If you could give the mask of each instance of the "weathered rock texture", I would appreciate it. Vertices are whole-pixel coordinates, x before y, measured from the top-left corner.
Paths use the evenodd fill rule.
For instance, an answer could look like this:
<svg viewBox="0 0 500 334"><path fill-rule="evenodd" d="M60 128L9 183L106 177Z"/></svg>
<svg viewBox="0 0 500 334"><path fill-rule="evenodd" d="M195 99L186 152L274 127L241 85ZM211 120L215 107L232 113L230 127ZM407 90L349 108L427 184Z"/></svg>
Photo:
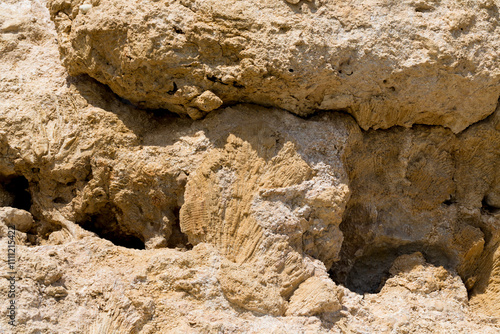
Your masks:
<svg viewBox="0 0 500 334"><path fill-rule="evenodd" d="M50 0L49 7L58 32L62 59L71 75L86 74L110 86L114 92L138 105L150 108L164 108L196 118L216 108L222 103L249 102L283 108L299 115L306 115L318 110L343 109L351 113L362 128L387 128L395 125L410 126L415 123L446 126L457 132L493 113L500 93L500 73L498 66L500 47L497 3L491 0L457 2L452 0L392 1L297 1L269 0L249 1L227 0L147 1L93 0L85 10L80 9L85 0Z"/></svg>
<svg viewBox="0 0 500 334"><path fill-rule="evenodd" d="M443 1L352 3L336 2L175 2L49 1L58 36L43 0L10 0L0 3L0 255L0 333L229 333L386 333L498 333L500 312L500 110L494 111L497 97L495 54L496 1L465 3ZM8 225L17 227L16 328L7 323L9 281L7 261ZM351 114L324 111L305 119L269 105L279 106L303 115L317 109L347 109ZM198 120L181 118L164 110L142 110L123 99L153 107L165 107ZM70 74L85 73L109 85L111 89L86 75L69 76L60 61L56 41ZM428 124L377 130L364 129L416 123ZM178 91L169 94L175 80Z"/></svg>
<svg viewBox="0 0 500 334"><path fill-rule="evenodd" d="M286 300L302 281L314 274L314 259L321 260L328 269L337 260L343 237L338 227L349 195L348 180L342 161L349 137L358 134L351 119L338 115L304 121L283 112L261 110L258 114L253 109L227 110L216 118L219 123L216 130L228 141L223 147L212 150L187 182L183 205L180 212L181 229L192 244L206 242L217 246L229 261L226 276L219 278L229 299L242 307L261 312L282 315L285 311ZM240 284L248 291L261 290L263 302L271 299L272 303L260 306L258 301L251 301L241 291ZM253 287L254 281L261 281L263 287ZM230 121L238 118L237 124ZM211 123L212 117L205 124Z"/></svg>

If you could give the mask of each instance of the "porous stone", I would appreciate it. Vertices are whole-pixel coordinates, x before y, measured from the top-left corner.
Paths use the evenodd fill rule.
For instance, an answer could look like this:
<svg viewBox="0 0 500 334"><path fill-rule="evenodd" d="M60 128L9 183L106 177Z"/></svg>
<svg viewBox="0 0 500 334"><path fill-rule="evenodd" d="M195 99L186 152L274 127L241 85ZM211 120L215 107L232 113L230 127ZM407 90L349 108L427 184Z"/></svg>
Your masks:
<svg viewBox="0 0 500 334"><path fill-rule="evenodd" d="M10 207L0 207L0 220L4 225L9 226L13 228L17 231L24 232L28 232L32 227L34 223L32 215L27 211Z"/></svg>
<svg viewBox="0 0 500 334"><path fill-rule="evenodd" d="M289 305L286 314L290 316L310 316L319 315L323 313L336 312L342 308L341 299L342 301L343 291L337 287L333 281L327 277L319 277L315 276L310 278L301 284L290 299Z"/></svg>
<svg viewBox="0 0 500 334"><path fill-rule="evenodd" d="M223 104L223 101L216 95L210 91L206 91L194 99L193 104L196 107L202 111L207 112L209 112L218 108Z"/></svg>
<svg viewBox="0 0 500 334"><path fill-rule="evenodd" d="M358 134L351 120L338 115L326 116L304 121L286 113L270 110L262 110L258 115L253 107L227 109L224 113L205 119L205 125L216 121L218 132L223 136L212 137L216 146L203 160L197 170L190 174L180 212L180 227L192 244L206 242L214 244L230 261L256 272L251 275L239 274L234 284L246 284L246 289L240 288L229 298L242 307L265 313L270 312L270 307L258 303L266 303L267 297L277 294L272 300L276 303L276 298L287 298L300 283L314 273L314 268L308 265L307 255L320 260L329 268L338 257L343 238L339 228L346 200L350 195L342 160L346 145ZM255 296L251 303L241 290L259 291L251 287L257 279L267 283L260 287L262 297ZM271 313L280 316L286 310L282 307L273 307ZM233 280L235 276L231 275L220 281Z"/></svg>
<svg viewBox="0 0 500 334"><path fill-rule="evenodd" d="M458 111L468 109L462 83L474 90L496 76L487 50L479 47L487 39L495 51L495 1L461 2L412 1L353 4L342 2L299 1L296 5L284 1L230 2L211 2L213 16L207 14L208 1L163 2L89 1L93 6L85 15L78 10L83 1L50 1L67 11L57 14L58 37L43 0L6 0L0 3L0 27L12 19L23 23L0 33L0 189L4 188L3 204L27 206L25 210L2 207L34 218L16 233L16 296L18 333L90 333L98 331L125 333L337 333L356 332L381 333L498 333L500 254L498 153L500 149L499 111L476 123L470 117L492 113L482 103L491 98L495 85L473 93L478 105L466 118L450 112L446 104L424 109L445 95L459 104ZM145 88L179 100L168 107L173 111L190 113L201 120L194 121L157 110L147 111L144 96L138 95L138 108L88 76L71 77L60 63L56 37L69 64L74 54L95 74L104 63L99 54L105 49L111 69L122 44L137 53ZM317 62L322 56L343 48L331 46L342 33L358 38L346 40L354 49L353 62L334 68L341 83L332 87ZM372 96L371 81L386 71L406 85L394 87L394 99L381 90L380 99L386 107L373 115L355 114L361 100ZM357 118L338 112L322 112L301 119L281 109L236 102L253 102L296 110L286 102L292 91L302 107L324 102L322 92L310 95L314 88L341 91L335 100L326 98L324 108L345 108ZM416 23L434 25L424 30L434 41L469 46L460 52L470 68L455 67L452 48L421 55L425 65L417 66L413 57L425 41L412 34ZM162 91L172 72L161 63L148 67L150 60L169 48L141 48L148 43L171 43L182 48L164 57L201 57L175 73L175 84ZM247 73L229 73L216 62L232 55L217 53L218 40L222 49L251 55L240 62ZM410 124L409 115L438 126L393 127L386 130L361 130L380 116L392 124ZM207 112L191 104L203 95L216 100L208 91L230 104ZM0 257L0 297L9 295L10 265L6 256ZM334 8L344 24L339 34L307 33L306 25L317 32L336 22L328 8ZM129 34L113 49L99 44L113 33L126 28ZM0 330L10 331L7 314L8 297L0 299ZM0 222L0 252L7 251L10 239L3 218ZM87 59L66 43L95 46ZM372 64L380 64L379 53L395 49L378 73ZM155 29L152 21L172 15L155 23L160 28L175 21L171 31ZM439 67L447 86L430 75ZM412 72L398 62L406 51ZM316 88L308 87L310 77L314 64ZM133 79L122 86L140 93ZM426 90L429 104L414 97ZM325 39L325 52L318 52L317 40ZM297 48L292 59L283 44ZM258 34L266 44L254 49ZM181 41L183 37L194 43L191 50ZM159 68L165 76L147 77ZM375 48L375 28L382 44ZM118 15L129 21L116 24ZM209 35L220 30L231 35ZM195 18L183 26L188 14ZM457 28L447 35L448 24ZM179 39L162 39L167 33ZM272 20L283 17L283 26ZM111 16L107 10L120 6ZM478 34L484 28L492 34ZM151 38L138 33L147 30Z"/></svg>
<svg viewBox="0 0 500 334"><path fill-rule="evenodd" d="M317 110L344 110L352 114L362 128L387 128L397 125L408 127L414 124L443 125L457 133L494 112L500 94L498 60L499 49L497 8L496 2L418 1L328 1L318 0L306 2L277 0L171 1L140 1L102 0L84 15L78 8L84 1L49 0L49 8L57 29L62 60L71 75L87 74L110 87L114 92L138 105L149 108L164 108L193 117L188 108L194 104L199 109L197 100L202 91L212 91L224 103L247 102L283 108L300 115L308 115Z"/></svg>
<svg viewBox="0 0 500 334"><path fill-rule="evenodd" d="M394 276L390 278L385 282L383 290L389 291L393 287L402 287L413 293L418 293L424 295L429 295L432 293L443 294L448 294L448 298L453 298L459 302L463 303L467 303L467 291L460 277L455 273L451 272L443 267L437 267L427 263L422 253L418 252L412 254L402 255L395 260L390 270L390 274Z"/></svg>

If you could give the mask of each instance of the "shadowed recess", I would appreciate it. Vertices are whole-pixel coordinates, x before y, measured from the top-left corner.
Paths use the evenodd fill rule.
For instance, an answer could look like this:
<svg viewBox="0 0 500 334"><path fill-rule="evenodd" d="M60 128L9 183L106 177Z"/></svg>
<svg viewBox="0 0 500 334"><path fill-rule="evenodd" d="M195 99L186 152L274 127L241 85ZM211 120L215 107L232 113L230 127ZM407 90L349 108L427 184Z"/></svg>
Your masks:
<svg viewBox="0 0 500 334"><path fill-rule="evenodd" d="M83 228L96 234L101 238L111 241L115 245L135 249L146 249L143 240L129 231L123 228L118 222L114 212L115 208L110 205L106 205L100 212L86 217L86 218L78 224Z"/></svg>
<svg viewBox="0 0 500 334"><path fill-rule="evenodd" d="M175 220L172 225L172 232L168 240L167 245L168 248L178 248L188 250L192 249L193 246L189 243L187 235L181 231L180 223L179 218L179 214L180 208L176 208L174 211Z"/></svg>
<svg viewBox="0 0 500 334"><path fill-rule="evenodd" d="M15 176L0 180L0 183L2 183L5 190L12 195L13 198L12 207L24 210L29 211L32 203L31 196L28 189L29 187L29 182L25 177L21 176Z"/></svg>
<svg viewBox="0 0 500 334"><path fill-rule="evenodd" d="M406 246L395 247L379 248L367 251L365 254L355 260L351 268L347 272L345 276L338 273L347 269L334 265L329 272L331 278L338 284L344 285L351 291L362 294L367 293L378 293L383 287L386 281L390 276L389 271L395 259L404 254L411 254L418 251L424 254L426 261L434 265L449 268L453 267L451 261L442 249L426 245L418 244L404 245Z"/></svg>

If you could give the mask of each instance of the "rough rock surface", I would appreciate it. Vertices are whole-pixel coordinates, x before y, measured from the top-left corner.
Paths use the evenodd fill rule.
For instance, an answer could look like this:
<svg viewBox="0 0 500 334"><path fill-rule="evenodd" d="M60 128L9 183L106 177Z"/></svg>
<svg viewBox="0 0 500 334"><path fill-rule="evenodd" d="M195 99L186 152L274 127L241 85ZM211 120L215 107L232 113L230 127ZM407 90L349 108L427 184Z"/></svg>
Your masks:
<svg viewBox="0 0 500 334"><path fill-rule="evenodd" d="M285 311L286 300L302 281L314 274L314 259L322 261L319 271L330 268L333 262L337 261L343 238L339 226L349 194L348 181L342 161L350 137L357 135L353 121L339 115L304 121L281 111L255 111L239 108L226 110L216 117L218 123L217 130L227 141L223 147L213 149L196 170L190 175L184 196L184 203L180 211L180 226L192 245L204 242L217 246L231 263L225 264L224 277L219 277L224 290L230 300L242 307L261 312L282 315ZM261 290L263 305L259 307L259 301L248 302L249 297L241 293L240 284L250 291ZM260 288L253 287L255 280L264 283ZM230 120L239 119L236 124ZM214 119L210 117L205 124Z"/></svg>
<svg viewBox="0 0 500 334"><path fill-rule="evenodd" d="M343 296L343 291L336 286L334 282L327 277L311 277L300 285L291 298L287 312L287 316L305 316L320 315L323 313L331 313L339 311L342 309L342 305L341 301Z"/></svg>
<svg viewBox="0 0 500 334"><path fill-rule="evenodd" d="M62 59L71 75L87 74L110 87L114 92L140 106L151 108L165 108L197 119L222 103L248 102L283 108L299 115L306 115L318 110L342 109L351 113L362 128L388 128L395 125L409 126L416 124L442 125L458 132L491 114L495 109L500 93L500 73L498 66L500 47L497 3L493 0L465 1L444 0L374 1L335 1L235 0L213 1L206 0L152 1L91 0L85 10L80 9L85 0L50 0L49 7L57 29ZM208 95L218 102L199 102Z"/></svg>
<svg viewBox="0 0 500 334"><path fill-rule="evenodd" d="M466 87L481 87L471 114L450 113L445 104L429 113L450 115L438 126L395 127L385 130L361 130L367 126L386 127L354 112L358 104L348 102L351 115L324 111L304 120L281 109L247 104L220 107L222 103L249 102L286 107L282 99L261 93L279 82L254 77L253 88L229 99L216 88L221 82L206 82L186 105L182 94L177 101L194 120L178 117L163 110L143 110L123 100L112 81L109 88L85 75L71 77L60 62L55 30L44 0L3 0L0 7L0 255L0 333L328 333L498 333L500 313L500 112L489 104L496 71L485 49L473 59ZM493 58L495 34L478 34L499 3L495 2L454 3L444 2L366 2L365 6L400 10L413 6L415 18L397 23L385 17L385 22L411 30L419 15L427 17L427 25L445 14L462 13L474 18L463 32L454 31L457 44L475 35L480 41L463 50L463 57L490 38ZM49 1L49 8L74 8L67 18L73 32L61 30L62 21L57 22L61 51L71 74L71 60L86 42L99 44L110 30L99 30L97 12L113 3L103 0L81 7L81 1ZM337 14L361 41L374 33L365 25L369 17L348 9L346 2L275 2L256 2L242 12L267 4L267 12L293 11L285 20L297 22L281 33L287 38L321 14L322 7L347 6ZM467 98L447 75L452 65L443 65L438 58L422 67L405 68L390 62L379 71L406 70L409 80L435 94L429 97ZM386 99L389 123L409 125L407 117L426 104L408 92ZM8 226L16 225L16 328L8 324L9 269L7 260ZM296 74L315 64L315 38L298 47L292 72L286 62L266 65L277 79L281 71ZM346 75L342 84L368 99L371 76L365 73L366 83L354 74ZM238 12L238 2L231 12L217 1L207 22L213 30L235 19L217 14ZM307 94L307 77L297 77L275 92ZM122 18L131 18L164 1L133 7L133 2L121 2ZM416 70L444 66L443 78L451 85L443 87L427 73ZM169 2L173 7L205 9L206 1ZM196 68L179 73L178 89L184 92ZM252 59L261 61L275 50L287 54L277 41ZM67 43L83 29L80 23L88 24L86 37L72 49ZM187 23L176 35L203 36ZM392 28L395 42L410 41L404 30ZM127 78L154 84L145 71ZM180 47L176 54L163 54L167 57L186 57L190 53ZM242 20L241 33L248 37L257 32L247 28ZM130 32L138 47L148 39ZM359 52L356 64L371 64ZM263 17L254 24L273 25ZM383 10L372 17L382 21ZM136 89L132 80L123 87ZM440 25L427 33L440 33ZM109 15L110 29L116 24ZM456 105L468 109L464 101Z"/></svg>

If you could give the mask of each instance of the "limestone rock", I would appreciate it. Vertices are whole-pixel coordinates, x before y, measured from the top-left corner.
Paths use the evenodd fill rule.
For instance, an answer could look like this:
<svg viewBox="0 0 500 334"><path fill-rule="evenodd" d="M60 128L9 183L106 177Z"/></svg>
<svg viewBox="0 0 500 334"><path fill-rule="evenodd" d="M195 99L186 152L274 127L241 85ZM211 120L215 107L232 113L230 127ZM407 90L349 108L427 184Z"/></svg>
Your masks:
<svg viewBox="0 0 500 334"><path fill-rule="evenodd" d="M361 328L352 326L362 326L366 331L377 332L394 332L398 333L411 332L433 333L438 332L456 332L465 333L476 330L470 326L463 316L467 305L467 291L459 276L454 272L429 264L419 253L412 253L396 259L391 271L394 275L388 279L380 292L376 294L365 294L363 300L355 299L351 292L347 292L343 298L343 304L349 313L356 314L350 322L340 319L340 323L349 324L349 328ZM494 333L495 329L487 324L488 320L476 313L477 328L486 333ZM360 319L370 319L365 321Z"/></svg>
<svg viewBox="0 0 500 334"><path fill-rule="evenodd" d="M338 289L334 282L328 278L315 276L310 278L301 284L290 299L289 305L286 314L294 316L309 316L318 315L322 313L333 312L339 311L342 307L341 304L342 290Z"/></svg>
<svg viewBox="0 0 500 334"><path fill-rule="evenodd" d="M45 291L46 294L52 297L57 298L62 298L67 296L68 294L67 290L64 287L60 286L55 287L53 286L49 286Z"/></svg>
<svg viewBox="0 0 500 334"><path fill-rule="evenodd" d="M23 245L27 243L27 236L26 232L32 227L34 223L32 215L28 212L21 210L9 207L0 207L0 237L10 241L10 245L14 243L18 245Z"/></svg>
<svg viewBox="0 0 500 334"><path fill-rule="evenodd" d="M29 212L22 210L10 207L0 207L0 220L4 225L14 227L16 231L24 232L28 232L30 230L34 223L32 215Z"/></svg>
<svg viewBox="0 0 500 334"><path fill-rule="evenodd" d="M381 2L351 1L313 1L307 2L276 0L245 1L227 0L214 2L205 0L172 2L164 0L144 3L140 1L100 0L89 10L79 10L84 1L49 0L51 19L56 23L62 60L71 75L86 74L110 86L114 92L138 105L149 108L165 108L181 114L200 115L189 111L189 105L211 109L198 103L201 92L212 91L224 103L247 102L283 108L300 115L310 114L316 110L342 109L351 113L362 128L388 128L395 125L408 126L415 124L443 125L458 132L494 112L500 94L498 62L499 44L496 2L416 1Z"/></svg>
<svg viewBox="0 0 500 334"><path fill-rule="evenodd" d="M273 299L287 298L300 283L314 273L303 258L305 254L320 260L329 268L338 257L343 238L338 226L341 221L345 203L349 193L346 177L342 162L343 153L347 144L356 133L351 123L344 117L325 117L302 121L293 116L270 110L259 116L249 109L230 109L217 116L217 121L227 125L217 127L221 133L229 133L226 140L215 141L222 147L211 150L194 173L190 174L184 196L184 203L180 211L180 226L192 244L206 242L215 245L228 260L240 265L243 273L248 267L258 271L251 275L241 274L235 275L236 269L227 271L230 276L220 281L233 280L235 285L242 285L247 288L238 288L228 298L244 308L267 313L270 307L265 304L268 297L278 293ZM271 314L282 315L284 308L275 306ZM253 301L241 290L254 291ZM215 120L215 115L206 120L207 125ZM238 118L238 123L232 126L230 119ZM257 288L252 288L256 283L264 292L259 292ZM268 282L262 285L254 281Z"/></svg>
<svg viewBox="0 0 500 334"><path fill-rule="evenodd" d="M242 308L260 313L276 316L281 316L285 314L286 308L286 302L280 292L279 285L278 287L271 283L275 278L259 274L254 265L238 265L231 262L225 262L222 266L218 274L218 279L225 297L231 302Z"/></svg>
<svg viewBox="0 0 500 334"><path fill-rule="evenodd" d="M443 294L448 293L448 298L453 296L457 301L467 303L467 292L464 284L458 275L450 272L441 266L437 267L428 264L423 256L419 251L415 253L399 256L394 262L390 270L393 277L387 280L382 290L388 291L393 287L403 287L414 293L419 293L425 295L429 295L433 293Z"/></svg>
<svg viewBox="0 0 500 334"><path fill-rule="evenodd" d="M413 126L411 129L360 130L385 118L386 124L411 124L407 120L414 115L419 123L443 124L456 130L492 112L485 107L497 85L485 86L496 74L496 1L478 1L473 3L443 1L363 2L363 3L303 1L212 2L212 16L205 16L209 2L50 1L67 9L57 14L58 38L44 0L5 0L0 4L0 186L4 194L0 211L13 210L34 220L16 233L16 305L18 305L16 333L87 333L99 330L126 333L498 333L500 254L498 153L500 149L499 111L457 134L440 126ZM68 62L74 55L95 72L104 62L96 58L95 68L85 62L106 48L107 70L117 64L113 42L139 53L143 87L170 99L169 109L180 113L190 113L200 121L180 118L159 110L141 110L87 76L70 77L59 61L56 37ZM255 102L260 104L283 106L292 111L345 107L357 117L357 122L344 112L319 113L304 120L283 110L233 102ZM320 63L322 55L340 52L331 57L354 56L350 63L335 67L340 85L332 85ZM221 77L228 69L217 62L229 56L218 52L218 41L225 52L229 43L236 54L249 52L241 62L244 71ZM382 81L379 97L386 107L370 115L354 112L372 95L373 77ZM430 28L421 28L440 46L451 46L415 58L425 41L411 34L416 24L428 24ZM150 50L160 50L155 56L185 59L200 56L190 69L164 62L148 66ZM8 296L9 265L5 256L0 259L0 296ZM10 332L7 315L8 298L0 298L0 331ZM179 53L163 54L164 49L142 48L147 43L174 43ZM0 253L9 247L4 220L0 220ZM320 31L326 25L336 25L333 14L344 22L339 34ZM127 43L107 36L108 32L128 30ZM434 104L435 99L447 97L457 105L457 114L448 111L451 104ZM285 46L306 37L291 59ZM175 30L158 30L149 24L156 18L159 29L175 21ZM355 36L332 49L336 36ZM394 99L383 92L386 72ZM476 106L470 114L460 114L474 97ZM139 92L132 77L122 87ZM132 31L159 32L159 40ZM89 59L77 47L92 44ZM485 88L468 95L463 90L465 84L472 89ZM215 97L232 106L209 110L221 103ZM325 40L325 51L318 51L318 40ZM380 63L381 52L387 52L388 63ZM176 88L164 86L175 75ZM209 35L224 26L224 35ZM405 67L399 61L403 54L408 56ZM171 33L180 43L162 37ZM283 26L270 18L283 17ZM197 19L182 26L189 15ZM128 20L116 26L117 16ZM283 38L267 38L274 31ZM442 69L438 80L432 69ZM290 103L291 91L299 102ZM111 15L105 10L121 6ZM92 4L92 8L80 10L81 5Z"/></svg>
<svg viewBox="0 0 500 334"><path fill-rule="evenodd" d="M416 253L403 255L395 259L389 271L391 275L395 276L400 273L410 272L414 269L419 266L423 266L426 262L424 256L419 252L414 252Z"/></svg>
<svg viewBox="0 0 500 334"><path fill-rule="evenodd" d="M210 91L206 91L194 99L193 104L196 107L202 111L207 112L214 110L220 107L223 103L223 101Z"/></svg>
<svg viewBox="0 0 500 334"><path fill-rule="evenodd" d="M500 311L498 304L500 298L499 287L500 283L498 278L500 274L500 251L498 238L495 239L487 250L483 255L477 266L478 270L476 276L472 277L468 283L473 286L472 291L472 295L470 301L471 306L478 311L490 315L497 315Z"/></svg>
<svg viewBox="0 0 500 334"><path fill-rule="evenodd" d="M381 280L397 256L423 250L435 265L450 264L463 277L471 277L486 243L485 231L490 230L481 221L480 206L486 189L480 192L471 187L467 191L461 184L480 184L484 182L495 183L488 166L488 170L475 169L469 172L456 168L470 160L468 150L474 147L467 144L468 136L455 136L451 131L441 128L414 127L413 129L397 129L387 132L372 131L364 133L362 141L357 141L348 155L347 163L350 174L352 195L348 203L341 228L345 239L341 253L344 260L338 263L335 269L340 281L350 281L354 290L364 286L370 291L377 291ZM478 160L487 159L493 150L475 146ZM488 132L484 142L496 143L500 136L499 132ZM469 208L473 197L475 210L473 214ZM475 125L469 130L476 134Z"/></svg>

